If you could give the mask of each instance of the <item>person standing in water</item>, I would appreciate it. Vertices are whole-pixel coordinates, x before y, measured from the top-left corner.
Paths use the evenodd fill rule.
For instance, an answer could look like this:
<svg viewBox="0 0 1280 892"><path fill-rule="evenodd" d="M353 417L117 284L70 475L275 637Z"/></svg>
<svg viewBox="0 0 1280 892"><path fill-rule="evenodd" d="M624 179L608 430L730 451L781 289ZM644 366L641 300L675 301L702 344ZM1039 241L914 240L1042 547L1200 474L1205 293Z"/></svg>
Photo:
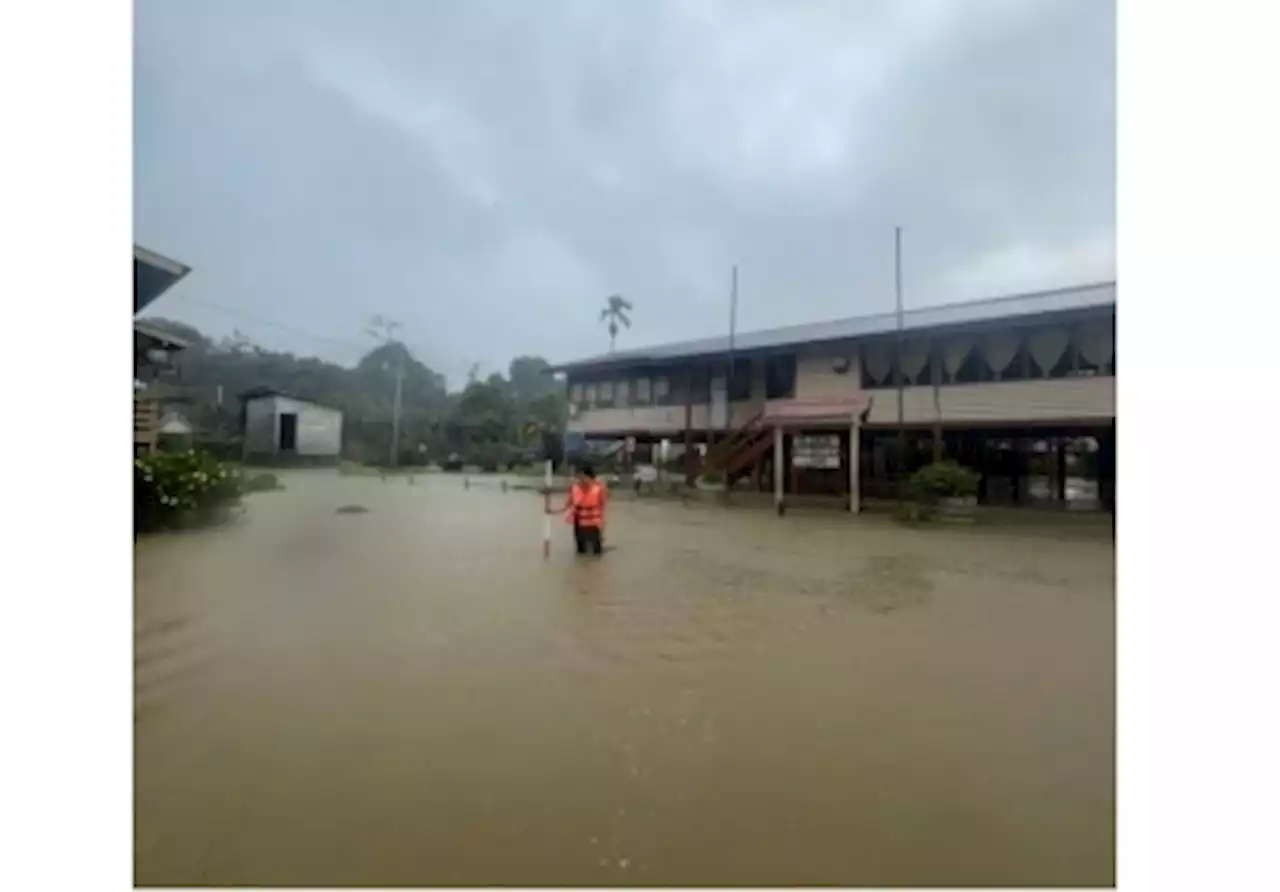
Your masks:
<svg viewBox="0 0 1280 892"><path fill-rule="evenodd" d="M585 463L578 466L574 482L567 493L564 508L565 521L573 526L577 554L602 554L602 538L605 508L607 500L607 490L603 483L597 479L593 468Z"/></svg>

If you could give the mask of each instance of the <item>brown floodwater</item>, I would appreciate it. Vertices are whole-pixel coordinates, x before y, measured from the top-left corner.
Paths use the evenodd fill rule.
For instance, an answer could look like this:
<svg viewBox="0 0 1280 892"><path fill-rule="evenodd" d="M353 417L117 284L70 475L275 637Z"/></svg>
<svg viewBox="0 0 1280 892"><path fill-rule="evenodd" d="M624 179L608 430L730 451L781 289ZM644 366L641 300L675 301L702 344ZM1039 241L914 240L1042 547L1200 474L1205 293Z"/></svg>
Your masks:
<svg viewBox="0 0 1280 892"><path fill-rule="evenodd" d="M136 546L135 645L135 879L139 885L1111 885L1114 881L1114 549L1109 539L1075 534L903 529L887 521L662 502L613 504L604 558L575 559L561 523L551 561L542 561L540 499L439 475L405 481L300 473L286 478L287 490L253 496L242 521L216 530L143 539ZM367 514L335 514L346 504L364 504Z"/></svg>

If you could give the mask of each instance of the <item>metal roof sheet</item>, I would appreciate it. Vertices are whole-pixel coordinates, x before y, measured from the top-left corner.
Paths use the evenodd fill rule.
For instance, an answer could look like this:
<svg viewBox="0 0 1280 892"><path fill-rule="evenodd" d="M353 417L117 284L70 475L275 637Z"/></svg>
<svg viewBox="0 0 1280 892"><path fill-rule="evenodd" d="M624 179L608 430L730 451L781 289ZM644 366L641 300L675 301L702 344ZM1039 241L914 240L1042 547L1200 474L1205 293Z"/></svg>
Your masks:
<svg viewBox="0 0 1280 892"><path fill-rule="evenodd" d="M903 329L907 332L1045 314L1114 307L1116 299L1116 281L1086 285L908 310L903 313ZM845 340L894 333L896 329L896 315L890 312L736 334L733 347L738 351L760 350L816 342ZM725 335L602 354L552 366L548 371L557 371L575 367L626 362L654 362L728 352L730 339Z"/></svg>
<svg viewBox="0 0 1280 892"><path fill-rule="evenodd" d="M153 302L190 272L190 267L134 243L134 314L138 313Z"/></svg>

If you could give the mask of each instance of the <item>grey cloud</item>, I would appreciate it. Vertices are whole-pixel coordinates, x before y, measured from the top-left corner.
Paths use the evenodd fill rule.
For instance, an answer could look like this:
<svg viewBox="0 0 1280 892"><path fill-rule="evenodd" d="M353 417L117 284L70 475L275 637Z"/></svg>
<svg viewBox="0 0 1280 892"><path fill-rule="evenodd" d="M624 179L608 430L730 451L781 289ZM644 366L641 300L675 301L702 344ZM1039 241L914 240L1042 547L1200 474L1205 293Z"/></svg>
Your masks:
<svg viewBox="0 0 1280 892"><path fill-rule="evenodd" d="M718 333L726 326L729 264L742 264L742 325L782 325L892 306L892 229L905 226L907 300L920 305L1108 277L1114 268L1114 5L1100 0L891 0L887 2L368 2L280 2L193 4L139 0L136 46L136 226L138 239L197 268L182 290L324 335L357 341L360 313L377 310L402 319L418 352L457 382L473 360L497 369L516 353L540 352L558 359L596 351L605 340L595 312L604 295L621 291L636 302L635 327L621 339L634 344ZM251 327L184 306L179 293L156 310L214 328ZM332 345L285 333L263 334L268 343L347 359Z"/></svg>

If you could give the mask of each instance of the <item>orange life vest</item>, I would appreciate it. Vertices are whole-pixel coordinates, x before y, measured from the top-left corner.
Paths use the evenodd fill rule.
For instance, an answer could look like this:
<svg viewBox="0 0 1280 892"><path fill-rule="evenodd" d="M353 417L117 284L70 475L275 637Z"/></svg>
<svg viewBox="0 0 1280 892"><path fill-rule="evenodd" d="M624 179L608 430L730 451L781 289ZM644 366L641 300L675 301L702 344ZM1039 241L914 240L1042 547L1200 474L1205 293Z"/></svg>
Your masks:
<svg viewBox="0 0 1280 892"><path fill-rule="evenodd" d="M605 488L599 481L585 484L574 483L569 490L565 511L565 522L571 524L576 524L582 527L591 527L598 528L603 526L605 495Z"/></svg>

